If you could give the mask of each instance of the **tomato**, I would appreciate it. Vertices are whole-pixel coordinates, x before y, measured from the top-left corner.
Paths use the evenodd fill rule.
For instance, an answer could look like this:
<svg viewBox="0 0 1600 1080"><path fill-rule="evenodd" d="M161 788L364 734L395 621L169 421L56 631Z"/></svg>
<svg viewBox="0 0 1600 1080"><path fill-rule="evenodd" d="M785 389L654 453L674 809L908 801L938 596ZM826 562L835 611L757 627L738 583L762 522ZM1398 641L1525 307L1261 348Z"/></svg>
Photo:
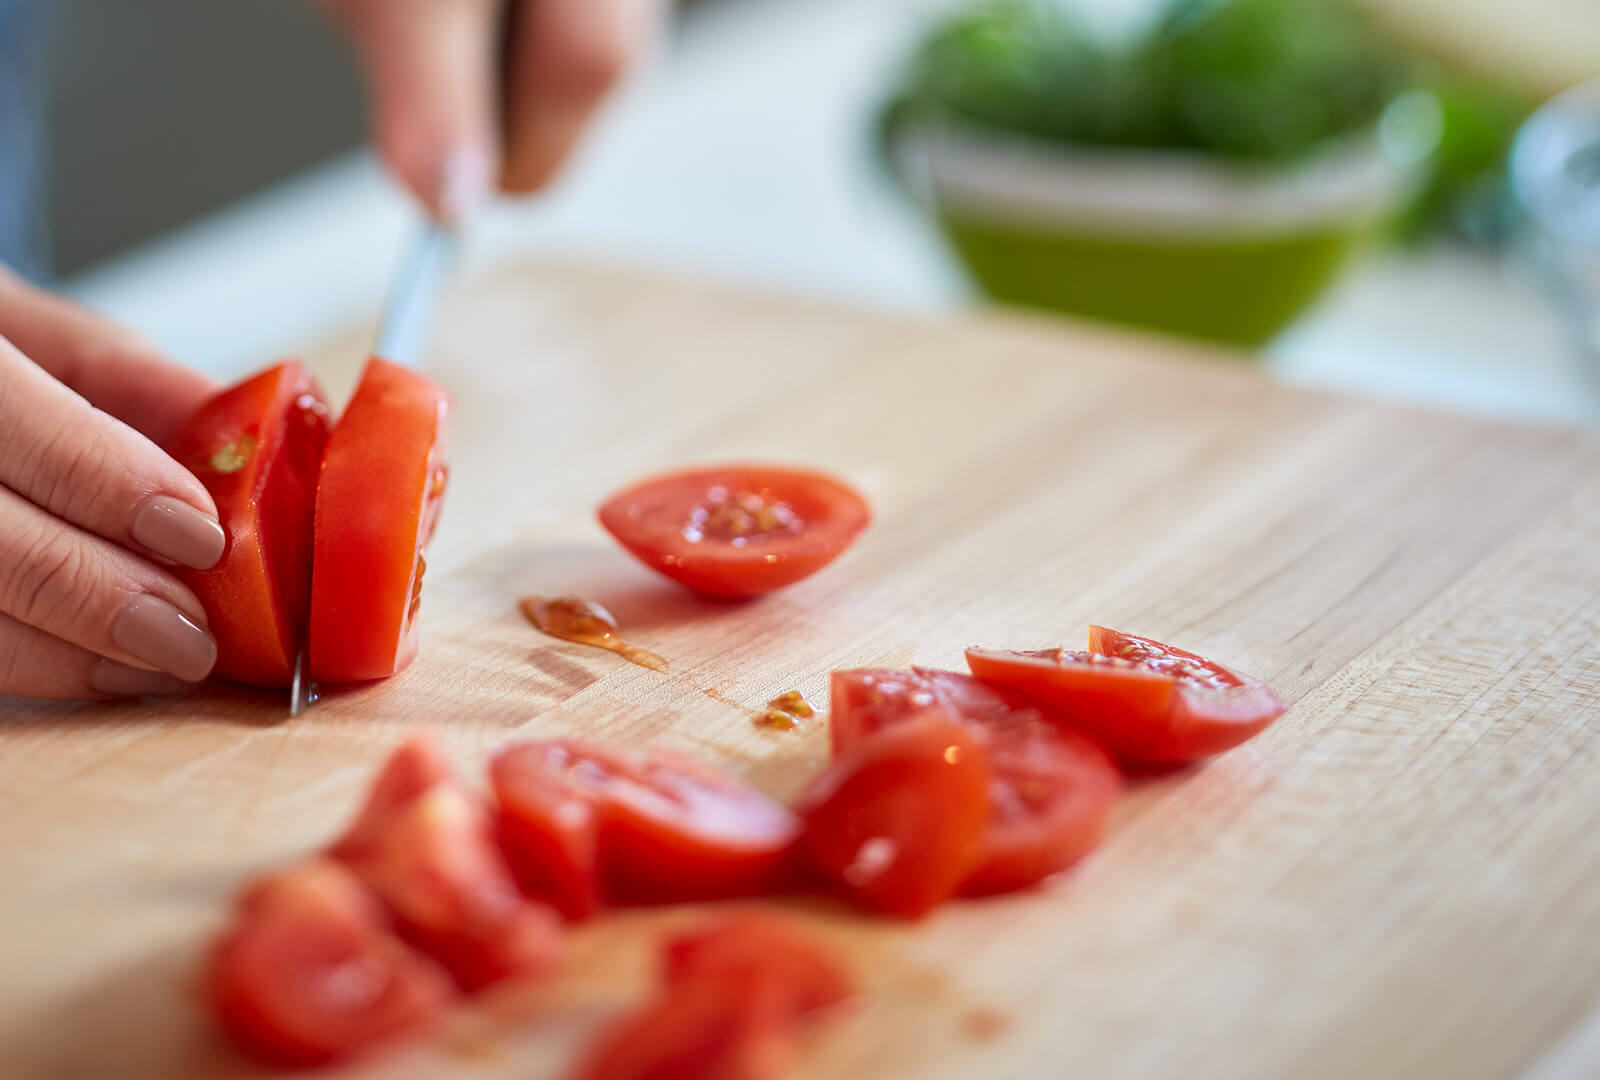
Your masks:
<svg viewBox="0 0 1600 1080"><path fill-rule="evenodd" d="M413 735L393 751L378 776L356 818L343 836L330 848L330 854L350 862L357 862L375 853L406 807L428 790L441 783L459 783L454 768L431 733L424 731Z"/></svg>
<svg viewBox="0 0 1600 1080"><path fill-rule="evenodd" d="M492 766L491 777L500 806L500 836L520 882L532 882L535 896L555 882L553 901L566 910L590 911L596 894L621 903L652 903L725 898L772 892L785 882L800 824L789 811L742 783L679 754L655 747L623 750L570 740L516 744L500 752ZM591 805L592 825L585 825L562 810L576 801ZM600 893L585 894L581 885L588 859ZM593 843L573 838L592 827Z"/></svg>
<svg viewBox="0 0 1600 1080"><path fill-rule="evenodd" d="M166 448L173 458L195 475L211 493L229 541L222 559L211 570L173 569L201 600L218 647L216 674L241 682L274 687L288 686L305 630L309 600L313 510L319 464L328 435L328 411L317 383L299 363L289 360L217 394L184 423Z"/></svg>
<svg viewBox="0 0 1600 1080"><path fill-rule="evenodd" d="M727 981L748 994L774 993L784 1013L798 1017L841 1005L855 993L849 976L833 958L778 919L766 914L746 912L727 916L711 924L669 939L664 950L664 982L671 988L706 979Z"/></svg>
<svg viewBox="0 0 1600 1080"><path fill-rule="evenodd" d="M374 357L369 362L346 410L329 437L317 487L308 648L312 678L325 682L370 680L395 674L411 661L417 648L416 621L426 563L423 553L436 525L447 477L444 442L448 395L422 374Z"/></svg>
<svg viewBox="0 0 1600 1080"><path fill-rule="evenodd" d="M603 1032L576 1075L585 1080L770 1080L784 1073L792 1057L795 1028L815 1021L820 1013L844 1002L853 991L848 977L825 953L774 918L753 913L740 913L669 940L664 950L664 991L657 1000Z"/></svg>
<svg viewBox="0 0 1600 1080"><path fill-rule="evenodd" d="M962 893L977 895L1022 889L1070 866L1096 846L1121 787L1120 774L1102 750L1084 737L1059 729L1032 699L959 673L921 669L906 671L861 669L832 673L829 726L836 756L881 728L939 712L966 725L984 744L990 768L989 819L983 842L984 856L961 885Z"/></svg>
<svg viewBox="0 0 1600 1080"><path fill-rule="evenodd" d="M940 715L924 715L882 729L859 740L815 780L799 801L805 824L803 850L815 868L848 895L867 906L901 917L919 917L955 892L980 859L989 810L990 767L983 747L966 728Z"/></svg>
<svg viewBox="0 0 1600 1080"><path fill-rule="evenodd" d="M817 473L768 466L728 465L684 471L652 478L611 497L599 509L600 522L631 553L648 566L702 594L729 599L761 595L803 579L837 558L869 523L870 513L864 498L842 481Z"/></svg>
<svg viewBox="0 0 1600 1080"><path fill-rule="evenodd" d="M549 965L559 947L559 920L550 908L523 898L494 842L486 810L478 800L456 784L444 783L427 790L402 810L372 854L357 863L358 873L392 913L402 938L446 967L462 990L473 991L510 977L536 973Z"/></svg>
<svg viewBox="0 0 1600 1080"><path fill-rule="evenodd" d="M576 1080L773 1080L787 1072L792 1053L790 1026L766 996L747 997L733 982L701 980L676 988L602 1031L573 1075Z"/></svg>
<svg viewBox="0 0 1600 1080"><path fill-rule="evenodd" d="M238 901L233 924L213 947L205 984L208 1002L223 1028L241 1048L272 1064L303 1066L335 1061L431 1025L452 995L447 976L428 960L414 953L389 933L382 913L369 893L345 868L329 860L316 860L261 880Z"/></svg>
<svg viewBox="0 0 1600 1080"><path fill-rule="evenodd" d="M1195 655L1148 639L1091 626L1088 653L1054 649L1030 653L971 648L965 652L969 666L976 677L1026 693L1050 707L1053 718L1085 733L1128 764L1169 765L1188 763L1230 749L1258 733L1285 711L1285 702L1266 684Z"/></svg>

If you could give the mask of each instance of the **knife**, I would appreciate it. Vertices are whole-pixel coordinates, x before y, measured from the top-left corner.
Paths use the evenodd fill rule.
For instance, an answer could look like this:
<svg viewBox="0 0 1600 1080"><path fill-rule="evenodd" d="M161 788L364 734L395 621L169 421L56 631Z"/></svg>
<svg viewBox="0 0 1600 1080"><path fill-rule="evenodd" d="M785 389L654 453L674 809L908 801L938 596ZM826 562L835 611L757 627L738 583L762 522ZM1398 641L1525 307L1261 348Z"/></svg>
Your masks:
<svg viewBox="0 0 1600 1080"><path fill-rule="evenodd" d="M420 230L401 263L384 306L374 350L375 354L391 362L420 370L423 365L423 348L441 286L460 240L454 227L430 220ZM297 718L317 699L317 690L306 669L306 651L303 645L296 658L290 692L290 717Z"/></svg>

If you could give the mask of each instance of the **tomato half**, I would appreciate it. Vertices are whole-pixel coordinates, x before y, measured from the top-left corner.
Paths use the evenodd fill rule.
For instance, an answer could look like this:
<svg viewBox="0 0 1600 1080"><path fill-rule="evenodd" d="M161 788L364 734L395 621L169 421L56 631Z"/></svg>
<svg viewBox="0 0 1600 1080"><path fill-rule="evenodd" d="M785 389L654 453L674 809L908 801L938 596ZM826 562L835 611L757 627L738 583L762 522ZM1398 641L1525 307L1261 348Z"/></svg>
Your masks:
<svg viewBox="0 0 1600 1080"><path fill-rule="evenodd" d="M223 558L211 570L173 569L202 602L219 649L215 673L240 682L273 687L288 686L306 627L310 588L313 510L319 465L328 435L328 411L318 384L299 363L289 360L217 394L184 423L167 447L169 454L206 485L229 539Z"/></svg>
<svg viewBox="0 0 1600 1080"><path fill-rule="evenodd" d="M416 621L426 563L423 553L436 525L447 478L444 437L449 395L424 375L375 357L370 360L347 408L329 436L317 486L308 649L312 678L329 683L385 678L404 668L416 654Z"/></svg>
<svg viewBox="0 0 1600 1080"><path fill-rule="evenodd" d="M239 899L232 926L213 947L205 985L208 1002L222 1027L242 1049L272 1064L304 1066L334 1061L430 1026L451 996L449 980L441 970L390 935L378 904L348 870L330 860L315 860L262 880Z"/></svg>
<svg viewBox="0 0 1600 1080"><path fill-rule="evenodd" d="M784 1013L797 1017L839 1006L855 993L851 978L833 957L781 920L760 912L741 912L671 938L664 948L664 983L672 988L707 979L728 982L747 995L773 993Z"/></svg>
<svg viewBox="0 0 1600 1080"><path fill-rule="evenodd" d="M785 883L800 825L789 811L743 783L681 755L660 748L616 749L574 740L515 744L500 752L490 770L500 809L499 835L519 881L535 883L535 896L555 882L553 901L564 909L591 910L594 894L619 903L655 903L714 899L770 893ZM592 808L592 826L579 824L562 809L574 802L587 802ZM580 885L588 850L600 892L586 896ZM593 827L593 846L572 836Z"/></svg>
<svg viewBox="0 0 1600 1080"><path fill-rule="evenodd" d="M1059 649L1019 652L971 648L965 653L971 671L980 679L1026 693L1051 708L1052 717L1088 735L1125 763L1152 765L1183 764L1225 751L1257 734L1286 710L1285 702L1266 684L1191 653L1148 639L1091 626L1087 653Z"/></svg>
<svg viewBox="0 0 1600 1080"><path fill-rule="evenodd" d="M982 858L960 887L963 894L978 895L1009 891L1027 887L1070 866L1096 846L1121 788L1120 774L1106 754L1086 738L1060 728L1029 698L960 673L922 669L905 670L859 669L832 673L829 726L836 756L880 729L940 712L968 727L984 744L990 765L989 818L984 837Z"/></svg>
<svg viewBox="0 0 1600 1080"><path fill-rule="evenodd" d="M803 849L813 866L845 893L865 905L903 918L920 916L954 893L980 860L989 813L988 796L991 774L984 749L968 730L943 716L929 714L887 727L861 739L812 782L798 805L805 822Z"/></svg>
<svg viewBox="0 0 1600 1080"><path fill-rule="evenodd" d="M815 472L756 465L728 465L678 472L650 479L610 497L599 509L600 522L631 553L648 566L702 594L729 599L761 595L803 579L838 557L870 522L870 512L862 496L840 480Z"/></svg>

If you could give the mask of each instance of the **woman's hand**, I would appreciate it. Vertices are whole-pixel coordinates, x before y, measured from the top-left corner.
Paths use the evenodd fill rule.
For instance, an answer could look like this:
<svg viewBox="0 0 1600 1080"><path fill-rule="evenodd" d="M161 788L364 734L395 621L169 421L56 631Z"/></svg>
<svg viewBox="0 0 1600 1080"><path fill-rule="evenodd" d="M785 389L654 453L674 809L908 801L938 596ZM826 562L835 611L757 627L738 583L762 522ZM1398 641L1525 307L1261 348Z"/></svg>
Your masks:
<svg viewBox="0 0 1600 1080"><path fill-rule="evenodd" d="M422 0L320 0L353 41L371 85L376 143L385 162L434 215L455 220L470 213L488 194L494 177L510 193L529 193L545 185L569 155L604 98L651 36L662 0L509 0Z"/></svg>
<svg viewBox="0 0 1600 1080"><path fill-rule="evenodd" d="M216 388L209 379L162 359L139 339L94 315L35 289L0 268L0 694L47 698L105 698L174 693L209 673L217 654L202 607L166 567L176 563L202 569L217 563L227 543L210 496L197 480L157 446Z"/></svg>

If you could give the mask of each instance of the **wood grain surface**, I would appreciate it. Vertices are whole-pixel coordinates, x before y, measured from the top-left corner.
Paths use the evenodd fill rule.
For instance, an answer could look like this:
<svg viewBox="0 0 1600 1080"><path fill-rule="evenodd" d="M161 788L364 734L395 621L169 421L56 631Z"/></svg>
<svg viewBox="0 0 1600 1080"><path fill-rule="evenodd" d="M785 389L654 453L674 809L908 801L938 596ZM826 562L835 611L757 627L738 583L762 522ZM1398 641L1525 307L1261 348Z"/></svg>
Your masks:
<svg viewBox="0 0 1600 1080"><path fill-rule="evenodd" d="M322 844L345 822L386 751L418 724L433 724L466 767L509 738L571 734L674 744L787 798L825 757L825 730L766 731L707 691L753 707L790 688L822 703L832 667L958 663L962 645L1077 645L1090 620L1178 642L1271 680L1295 705L1260 739L1201 768L1136 783L1104 847L1067 878L1031 895L955 904L908 928L817 901L791 903L794 917L843 950L867 991L858 1013L816 1040L799 1078L1595 1077L1600 1065L1600 439L1583 432L1508 426L1284 389L1236 362L1152 339L1013 318L916 322L576 265L510 269L460 290L440 324L430 370L455 392L454 477L423 600L424 653L411 670L387 683L333 693L295 723L278 696L217 686L171 702L86 707L0 701L0 1077L151 1078L258 1075L211 1036L189 998L197 957L242 879ZM851 477L875 504L877 523L839 564L786 592L746 606L700 602L642 569L606 540L591 515L605 493L664 465L731 458L801 461ZM358 1077L561 1077L582 1040L645 991L660 930L703 914L682 907L605 917L574 933L558 976L463 1009L438 1038L349 1070ZM582 593L610 605L632 638L672 662L665 675L535 634L513 603L527 591ZM336 394L351 385L364 333L309 354Z"/></svg>

